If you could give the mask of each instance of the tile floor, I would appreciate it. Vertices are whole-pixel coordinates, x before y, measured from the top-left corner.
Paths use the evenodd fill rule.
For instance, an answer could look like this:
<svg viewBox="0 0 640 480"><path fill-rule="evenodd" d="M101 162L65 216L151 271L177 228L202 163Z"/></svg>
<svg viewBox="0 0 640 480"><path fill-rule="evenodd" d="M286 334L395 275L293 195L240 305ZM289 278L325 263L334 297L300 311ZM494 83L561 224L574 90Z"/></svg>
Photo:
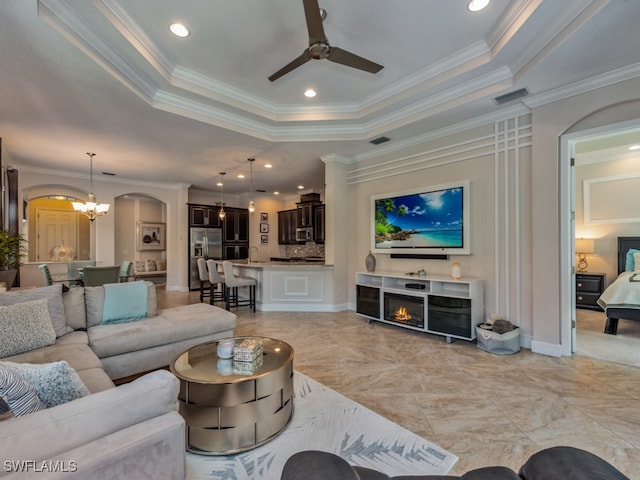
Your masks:
<svg viewBox="0 0 640 480"><path fill-rule="evenodd" d="M524 349L516 355L501 356L479 351L473 342L457 341L447 345L443 337L420 333L380 323L368 323L353 312L328 313L250 312L248 308L233 310L238 316L237 335L260 335L280 338L291 344L296 352L295 368L421 436L442 446L460 458L450 473L459 475L470 469L498 464L517 469L532 453L553 445L570 445L585 449L603 457L631 478L640 478L640 410L637 403L640 399L640 368L580 357L557 358L534 354ZM197 302L198 294L159 291L159 308Z"/></svg>

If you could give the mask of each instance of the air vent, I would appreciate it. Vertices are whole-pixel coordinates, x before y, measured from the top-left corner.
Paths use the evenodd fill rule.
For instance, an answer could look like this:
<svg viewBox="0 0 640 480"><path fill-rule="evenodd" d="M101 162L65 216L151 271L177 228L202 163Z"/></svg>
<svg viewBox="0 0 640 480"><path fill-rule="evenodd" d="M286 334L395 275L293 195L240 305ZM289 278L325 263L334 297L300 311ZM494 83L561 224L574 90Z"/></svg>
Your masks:
<svg viewBox="0 0 640 480"><path fill-rule="evenodd" d="M525 88L522 88L494 98L494 101L498 104L503 104L528 95L529 91Z"/></svg>
<svg viewBox="0 0 640 480"><path fill-rule="evenodd" d="M263 189L256 189L256 192L263 193L264 193L267 191Z"/></svg>
<svg viewBox="0 0 640 480"><path fill-rule="evenodd" d="M384 136L380 136L380 137L370 140L370 143L376 145L378 145L386 142L390 140L388 137Z"/></svg>
<svg viewBox="0 0 640 480"><path fill-rule="evenodd" d="M117 175L115 173L107 172L102 172L103 175L113 176Z"/></svg>

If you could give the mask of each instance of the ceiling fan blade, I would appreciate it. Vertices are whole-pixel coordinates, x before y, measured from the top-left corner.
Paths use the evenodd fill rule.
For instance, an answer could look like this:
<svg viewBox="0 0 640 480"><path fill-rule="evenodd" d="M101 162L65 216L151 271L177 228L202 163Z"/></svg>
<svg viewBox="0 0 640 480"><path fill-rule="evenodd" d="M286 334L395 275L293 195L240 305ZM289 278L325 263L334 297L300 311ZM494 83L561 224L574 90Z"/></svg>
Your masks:
<svg viewBox="0 0 640 480"><path fill-rule="evenodd" d="M303 53L298 57L289 63L273 74L267 78L272 82L285 75L293 70L298 67L302 65L310 60L309 52L306 48Z"/></svg>
<svg viewBox="0 0 640 480"><path fill-rule="evenodd" d="M309 37L309 45L317 43L328 43L324 30L322 18L320 13L320 9L318 4L318 0L303 0L308 33Z"/></svg>
<svg viewBox="0 0 640 480"><path fill-rule="evenodd" d="M384 67L369 60L337 47L330 47L330 51L327 59L333 62L359 69L374 74L378 72Z"/></svg>

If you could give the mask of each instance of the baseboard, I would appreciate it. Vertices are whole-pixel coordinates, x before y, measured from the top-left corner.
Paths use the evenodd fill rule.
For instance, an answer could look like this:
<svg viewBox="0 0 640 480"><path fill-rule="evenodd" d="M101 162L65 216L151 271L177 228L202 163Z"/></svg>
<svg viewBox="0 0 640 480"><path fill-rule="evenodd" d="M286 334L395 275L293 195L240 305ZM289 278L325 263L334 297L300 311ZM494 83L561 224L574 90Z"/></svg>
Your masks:
<svg viewBox="0 0 640 480"><path fill-rule="evenodd" d="M562 356L562 349L561 345L557 344L551 344L544 342L537 341L533 340L531 343L531 350L533 353L537 353L549 356L560 357Z"/></svg>

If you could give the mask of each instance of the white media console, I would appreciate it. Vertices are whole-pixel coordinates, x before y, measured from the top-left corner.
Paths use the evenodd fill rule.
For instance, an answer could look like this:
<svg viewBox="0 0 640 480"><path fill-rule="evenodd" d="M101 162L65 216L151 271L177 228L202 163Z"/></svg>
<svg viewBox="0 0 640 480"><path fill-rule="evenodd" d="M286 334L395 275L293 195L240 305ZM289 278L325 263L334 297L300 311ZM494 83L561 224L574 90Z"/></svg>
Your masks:
<svg viewBox="0 0 640 480"><path fill-rule="evenodd" d="M475 326L484 322L484 297L482 279L453 279L445 277L422 276L385 272L366 273L356 273L357 305L356 311L369 321L374 320L416 330L445 336L448 344L455 338L467 340L476 339Z"/></svg>

